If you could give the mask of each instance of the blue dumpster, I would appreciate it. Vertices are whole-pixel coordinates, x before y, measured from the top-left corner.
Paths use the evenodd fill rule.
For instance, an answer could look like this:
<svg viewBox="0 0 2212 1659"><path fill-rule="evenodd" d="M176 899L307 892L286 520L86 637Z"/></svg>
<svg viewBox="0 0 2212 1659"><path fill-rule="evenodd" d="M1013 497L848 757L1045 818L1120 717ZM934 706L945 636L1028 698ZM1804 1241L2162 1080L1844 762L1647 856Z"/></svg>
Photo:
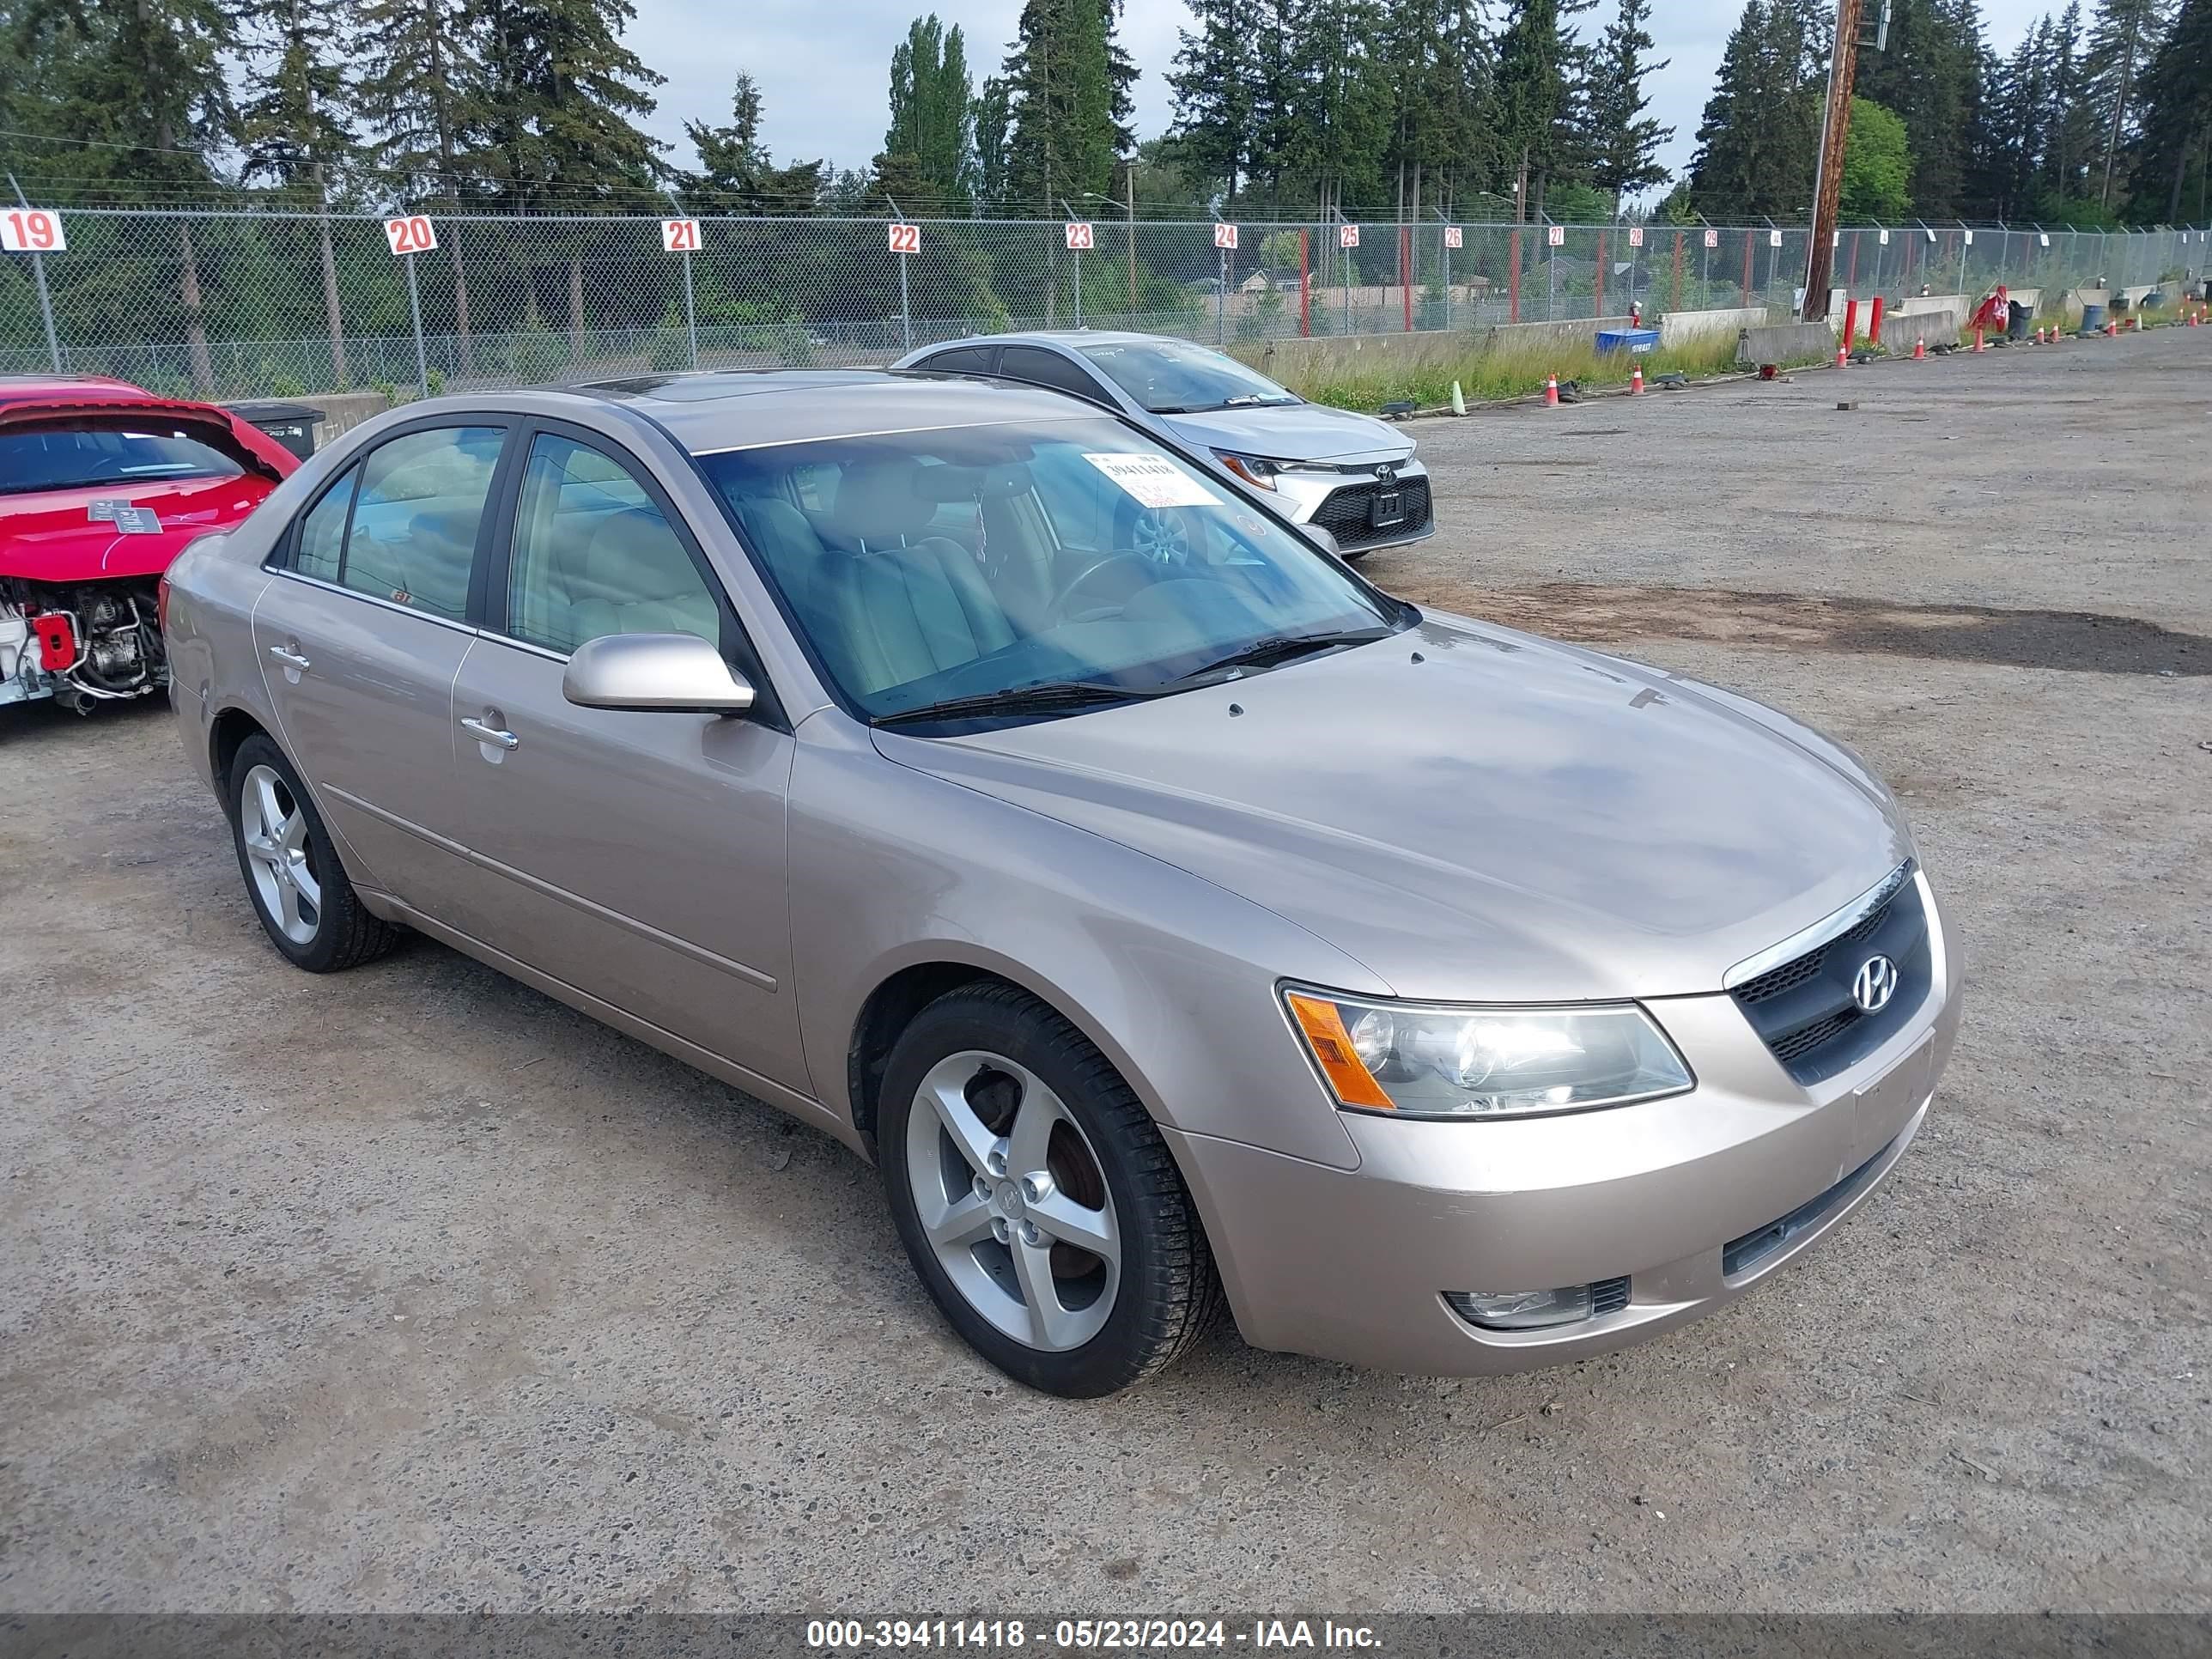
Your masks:
<svg viewBox="0 0 2212 1659"><path fill-rule="evenodd" d="M2081 330L2084 333L2100 332L2106 325L2106 306L2084 302Z"/></svg>
<svg viewBox="0 0 2212 1659"><path fill-rule="evenodd" d="M1646 355L1656 349L1661 337L1660 331L1655 329L1599 330L1595 337L1596 349L1601 355L1625 350L1632 355Z"/></svg>

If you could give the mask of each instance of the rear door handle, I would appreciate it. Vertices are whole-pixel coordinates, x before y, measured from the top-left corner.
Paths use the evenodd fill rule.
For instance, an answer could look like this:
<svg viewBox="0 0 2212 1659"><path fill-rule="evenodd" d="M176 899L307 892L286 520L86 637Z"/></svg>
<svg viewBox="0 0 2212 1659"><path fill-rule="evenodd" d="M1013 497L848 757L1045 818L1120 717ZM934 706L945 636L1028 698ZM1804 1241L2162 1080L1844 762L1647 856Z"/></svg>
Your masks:
<svg viewBox="0 0 2212 1659"><path fill-rule="evenodd" d="M459 723L462 728L480 741L495 744L504 750L514 750L519 747L520 738L514 732L498 728L474 717L462 717Z"/></svg>
<svg viewBox="0 0 2212 1659"><path fill-rule="evenodd" d="M298 671L305 672L310 668L311 663L308 658L284 647L274 646L269 647L269 655Z"/></svg>

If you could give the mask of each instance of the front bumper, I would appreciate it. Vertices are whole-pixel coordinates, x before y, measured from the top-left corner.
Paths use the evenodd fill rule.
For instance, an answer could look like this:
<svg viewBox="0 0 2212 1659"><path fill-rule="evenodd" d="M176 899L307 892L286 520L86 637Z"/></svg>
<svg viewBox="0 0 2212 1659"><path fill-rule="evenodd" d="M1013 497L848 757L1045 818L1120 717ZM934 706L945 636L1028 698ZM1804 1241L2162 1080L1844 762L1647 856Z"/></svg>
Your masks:
<svg viewBox="0 0 2212 1659"><path fill-rule="evenodd" d="M1343 551L1358 553L1425 540L1436 532L1430 475L1423 464L1410 457L1391 465L1392 480L1381 480L1375 466L1347 466L1338 471L1284 471L1274 479L1279 506L1297 523L1321 522L1332 531ZM1397 521L1377 523L1372 503L1379 492L1385 500L1384 520L1391 517L1388 504L1395 487Z"/></svg>
<svg viewBox="0 0 2212 1659"><path fill-rule="evenodd" d="M1952 942L1931 901L1938 969L1916 1017L1857 1066L1813 1091L1795 1085L1727 995L1672 999L1649 1004L1690 1061L1699 1083L1692 1092L1633 1107L1522 1121L1437 1123L1345 1114L1362 1163L1346 1171L1209 1137L1166 1131L1200 1207L1241 1331L1251 1344L1411 1374L1478 1375L1536 1369L1617 1349L1714 1312L1807 1248L1868 1198L1920 1131L1954 1042L1960 1012ZM1443 1299L1450 1292L1506 1293L1593 1284L1626 1276L1626 1304L1569 1326L1520 1333L1476 1328Z"/></svg>

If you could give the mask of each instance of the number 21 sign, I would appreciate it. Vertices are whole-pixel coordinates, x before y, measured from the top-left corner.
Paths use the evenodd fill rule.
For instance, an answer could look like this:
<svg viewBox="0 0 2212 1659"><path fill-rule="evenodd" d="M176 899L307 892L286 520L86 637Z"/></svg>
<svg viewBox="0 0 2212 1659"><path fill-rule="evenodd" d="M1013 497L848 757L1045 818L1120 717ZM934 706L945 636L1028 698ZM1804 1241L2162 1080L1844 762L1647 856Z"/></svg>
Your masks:
<svg viewBox="0 0 2212 1659"><path fill-rule="evenodd" d="M696 252L701 247L698 222L689 218L664 220L660 222L665 252Z"/></svg>
<svg viewBox="0 0 2212 1659"><path fill-rule="evenodd" d="M66 245L58 215L45 210L25 208L0 211L0 250L21 252L64 252Z"/></svg>

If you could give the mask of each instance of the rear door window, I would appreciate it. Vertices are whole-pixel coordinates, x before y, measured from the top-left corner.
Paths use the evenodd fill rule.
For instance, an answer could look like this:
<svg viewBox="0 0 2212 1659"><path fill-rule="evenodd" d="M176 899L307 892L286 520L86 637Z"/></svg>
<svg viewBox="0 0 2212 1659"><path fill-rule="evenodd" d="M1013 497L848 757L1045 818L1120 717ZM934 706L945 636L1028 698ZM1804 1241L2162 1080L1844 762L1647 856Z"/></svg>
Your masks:
<svg viewBox="0 0 2212 1659"><path fill-rule="evenodd" d="M993 348L963 347L940 353L928 359L918 367L933 372L972 374L980 374L989 372Z"/></svg>
<svg viewBox="0 0 2212 1659"><path fill-rule="evenodd" d="M337 580L348 588L457 621L465 620L475 550L507 429L492 425L425 429L396 437L373 451L363 464Z"/></svg>
<svg viewBox="0 0 2212 1659"><path fill-rule="evenodd" d="M335 583L339 579L345 532L362 471L357 465L320 497L302 520L290 568L301 574Z"/></svg>
<svg viewBox="0 0 2212 1659"><path fill-rule="evenodd" d="M1000 369L1002 375L1077 395L1097 404L1110 402L1102 385L1086 371L1059 354L1033 347L1013 346L1004 349Z"/></svg>

